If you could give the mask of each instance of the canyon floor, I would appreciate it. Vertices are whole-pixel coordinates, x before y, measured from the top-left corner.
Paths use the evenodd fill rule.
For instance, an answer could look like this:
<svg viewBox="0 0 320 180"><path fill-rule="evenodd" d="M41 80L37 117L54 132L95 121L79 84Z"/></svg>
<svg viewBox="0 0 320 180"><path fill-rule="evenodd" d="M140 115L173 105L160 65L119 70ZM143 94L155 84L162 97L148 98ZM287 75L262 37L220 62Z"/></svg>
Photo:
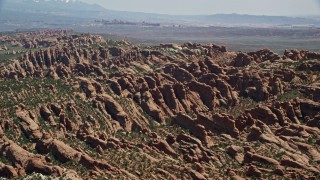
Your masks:
<svg viewBox="0 0 320 180"><path fill-rule="evenodd" d="M200 44L188 42L181 44L162 44L154 46L143 46L122 40L118 41L106 39L101 35L82 34L61 30L44 30L44 31L1 34L0 39L0 178L19 179L51 179L55 178L72 179L250 179L320 179L320 53L303 50L283 50L284 54L277 54L268 49L264 49L254 52L230 52L226 47L213 44Z"/></svg>

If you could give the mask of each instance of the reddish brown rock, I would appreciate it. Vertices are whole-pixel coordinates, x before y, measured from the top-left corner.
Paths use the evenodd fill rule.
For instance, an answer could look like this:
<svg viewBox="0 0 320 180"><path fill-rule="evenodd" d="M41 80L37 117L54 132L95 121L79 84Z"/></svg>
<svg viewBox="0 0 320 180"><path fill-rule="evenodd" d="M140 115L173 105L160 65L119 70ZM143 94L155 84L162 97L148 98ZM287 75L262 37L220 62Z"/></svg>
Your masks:
<svg viewBox="0 0 320 180"><path fill-rule="evenodd" d="M252 165L251 165L247 171L246 174L248 176L253 176L258 178L262 178L262 172L256 167Z"/></svg>
<svg viewBox="0 0 320 180"><path fill-rule="evenodd" d="M108 49L111 55L114 56L122 56L125 52L122 48L112 47Z"/></svg>
<svg viewBox="0 0 320 180"><path fill-rule="evenodd" d="M320 161L320 153L310 145L306 144L307 143L296 142L295 143L301 151L306 153L310 156L311 156L312 159L317 162Z"/></svg>
<svg viewBox="0 0 320 180"><path fill-rule="evenodd" d="M30 172L29 173L33 172L51 175L61 176L63 171L61 167L48 165L43 156L33 154L23 149L20 146L10 141L3 147L4 152L6 153L7 157L14 165L16 167L22 168L26 170L26 172Z"/></svg>
<svg viewBox="0 0 320 180"><path fill-rule="evenodd" d="M264 49L254 52L250 52L247 54L254 58L254 61L260 63L266 61L274 62L279 60L282 58L279 55L273 52L269 49Z"/></svg>
<svg viewBox="0 0 320 180"><path fill-rule="evenodd" d="M151 142L150 141L149 146L157 148L158 150L163 152L167 154L172 156L176 156L177 154L167 142L162 140L160 140L155 142Z"/></svg>
<svg viewBox="0 0 320 180"><path fill-rule="evenodd" d="M244 158L244 163L253 163L251 162L255 161L265 164L270 164L275 166L279 166L280 164L279 162L274 159L267 157L254 153L250 152L246 152Z"/></svg>
<svg viewBox="0 0 320 180"><path fill-rule="evenodd" d="M170 109L171 110L175 112L183 112L185 111L182 105L177 98L174 91L173 87L170 85L165 85L159 90L162 92L164 100L167 105Z"/></svg>
<svg viewBox="0 0 320 180"><path fill-rule="evenodd" d="M147 112L150 116L160 123L165 123L165 116L162 110L161 111L159 107L155 102L154 104L154 100L150 92L148 91L146 91L142 96L143 98L141 102L141 106L143 110Z"/></svg>
<svg viewBox="0 0 320 180"><path fill-rule="evenodd" d="M307 60L320 59L320 53L308 51L306 50L300 50L302 51L296 50L289 50L291 51L285 50L284 55L285 58L288 58L294 60L300 60L304 59Z"/></svg>
<svg viewBox="0 0 320 180"><path fill-rule="evenodd" d="M127 113L125 112L124 111L120 104L115 101L112 97L106 94L102 94L97 97L97 100L102 102L105 104L106 110L114 119L118 121L123 128L128 131L131 131L132 126L132 122L129 117Z"/></svg>
<svg viewBox="0 0 320 180"><path fill-rule="evenodd" d="M28 112L27 112L22 111L17 113L17 117L19 118L21 122L20 123L21 127L24 132L30 139L35 140L40 139L42 137L42 133L41 133L39 125L30 117Z"/></svg>
<svg viewBox="0 0 320 180"><path fill-rule="evenodd" d="M228 116L227 114L217 114L210 118L202 115L198 115L198 120L199 124L203 125L207 130L214 132L225 133L229 134L234 137L238 137L240 132L239 131L236 127L235 121L232 116Z"/></svg>
<svg viewBox="0 0 320 180"><path fill-rule="evenodd" d="M228 148L227 148L226 152L232 157L236 159L239 163L242 163L244 159L244 154L243 156L244 149L241 147L233 145L232 145Z"/></svg>
<svg viewBox="0 0 320 180"><path fill-rule="evenodd" d="M265 123L269 125L275 124L280 122L279 121L277 117L267 106L263 106L259 105L259 106L249 111L246 112L249 114L250 114L252 118L260 120Z"/></svg>
<svg viewBox="0 0 320 180"><path fill-rule="evenodd" d="M303 164L299 162L292 160L288 158L283 158L281 161L281 165L284 166L298 168L304 169L312 172L318 172L320 171L316 168L312 166Z"/></svg>
<svg viewBox="0 0 320 180"><path fill-rule="evenodd" d="M239 53L235 59L230 63L230 66L239 67L243 67L249 65L253 62L254 62L254 59L250 56L247 54L243 53Z"/></svg>
<svg viewBox="0 0 320 180"><path fill-rule="evenodd" d="M0 163L0 177L5 178L13 179L14 178L18 177L18 173L17 172L12 166L6 165L2 163Z"/></svg>
<svg viewBox="0 0 320 180"><path fill-rule="evenodd" d="M180 82L189 82L193 80L194 78L192 74L187 71L187 70L180 67L174 64L170 64L166 66L165 65L164 71L166 74L170 74L173 78Z"/></svg>
<svg viewBox="0 0 320 180"><path fill-rule="evenodd" d="M218 102L217 97L216 99L216 94L213 89L209 86L205 84L197 82L198 81L193 81L188 84L188 85L191 91L197 92L200 96L203 103L211 110L219 105Z"/></svg>

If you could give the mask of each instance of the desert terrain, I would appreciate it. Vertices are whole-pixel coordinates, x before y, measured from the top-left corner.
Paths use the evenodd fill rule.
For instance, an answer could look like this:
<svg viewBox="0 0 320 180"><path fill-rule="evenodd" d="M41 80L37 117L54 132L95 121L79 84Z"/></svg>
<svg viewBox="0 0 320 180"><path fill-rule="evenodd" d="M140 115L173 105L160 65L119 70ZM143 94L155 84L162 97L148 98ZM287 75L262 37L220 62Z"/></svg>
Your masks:
<svg viewBox="0 0 320 180"><path fill-rule="evenodd" d="M53 178L76 179L270 179L320 179L320 53L310 50L300 50L277 47L277 52L266 48L252 51L248 49L230 49L222 43L217 44L206 42L147 43L132 42L128 40L112 40L106 35L95 33L82 33L66 30L49 30L0 33L0 177L12 179L46 179Z"/></svg>

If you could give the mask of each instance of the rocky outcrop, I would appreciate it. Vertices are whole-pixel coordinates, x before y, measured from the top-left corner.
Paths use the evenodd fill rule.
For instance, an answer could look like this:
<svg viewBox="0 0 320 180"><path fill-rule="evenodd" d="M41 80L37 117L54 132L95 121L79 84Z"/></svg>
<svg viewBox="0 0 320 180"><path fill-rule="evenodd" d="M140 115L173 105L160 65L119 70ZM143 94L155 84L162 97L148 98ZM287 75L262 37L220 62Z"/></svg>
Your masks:
<svg viewBox="0 0 320 180"><path fill-rule="evenodd" d="M0 177L5 178L10 178L10 179L18 177L18 173L17 172L14 168L14 167L0 163Z"/></svg>
<svg viewBox="0 0 320 180"><path fill-rule="evenodd" d="M249 65L254 62L254 58L247 54L243 53L239 53L235 59L230 63L230 66L239 67L244 67Z"/></svg>
<svg viewBox="0 0 320 180"><path fill-rule="evenodd" d="M219 105L218 103L219 103L216 97L216 92L209 86L203 83L200 83L196 81L191 81L193 82L190 82L188 86L189 86L190 90L195 92L199 94L201 99L206 106L211 110Z"/></svg>
<svg viewBox="0 0 320 180"><path fill-rule="evenodd" d="M320 59L320 53L308 51L306 50L300 50L302 51L296 50L285 50L284 55L285 58L288 58L294 60L307 60Z"/></svg>
<svg viewBox="0 0 320 180"><path fill-rule="evenodd" d="M271 109L266 106L259 106L249 111L247 111L248 114L255 119L258 119L269 125L270 125L274 124L279 123L279 119L278 119L276 114L273 113Z"/></svg>
<svg viewBox="0 0 320 180"><path fill-rule="evenodd" d="M61 176L63 172L62 168L58 166L52 166L48 164L43 156L33 154L23 149L12 141L7 141L2 147L2 153L4 153L8 159L8 160L12 162L14 166L18 168L22 168L22 172L18 172L20 173L20 175L25 173L25 172L29 173L36 172L34 173L39 173L47 175L52 175ZM11 174L15 175L14 171L11 168Z"/></svg>
<svg viewBox="0 0 320 180"><path fill-rule="evenodd" d="M12 46L7 44L26 46L28 50L15 60L4 62L0 69L0 140L0 177L11 178L62 177L68 179L79 179L83 178L96 179L103 177L111 179L218 179L222 177L234 179L265 178L271 177L275 179L316 179L319 169L317 164L320 160L319 146L320 140L319 70L318 53L306 51L286 51L283 58L268 49L251 52L227 52L226 47L212 44L186 43L181 45L173 44L163 44L159 46L141 46L122 41L105 40L102 36L86 34L75 34L71 32L46 30L39 32L22 32L0 37L0 43L6 44L8 52Z"/></svg>
<svg viewBox="0 0 320 180"><path fill-rule="evenodd" d="M239 131L236 127L235 121L232 116L230 116L226 114L217 114L213 116L211 117L213 118L209 118L205 116L201 115L198 116L199 123L205 127L209 130L213 132L225 133L229 134L234 137L236 137L238 136L240 132Z"/></svg>
<svg viewBox="0 0 320 180"><path fill-rule="evenodd" d="M313 60L315 61L310 61L304 62L299 65L298 65L296 69L299 71L307 71L309 70L315 72L319 72L320 70L320 62L317 60ZM318 59L320 59L320 54L319 57Z"/></svg>
<svg viewBox="0 0 320 180"><path fill-rule="evenodd" d="M97 100L103 102L105 106L105 110L117 121L118 121L123 128L128 131L131 131L132 126L132 122L129 117L127 113L125 112L124 111L121 105L117 102L110 96L106 94L103 94L99 96L98 95Z"/></svg>
<svg viewBox="0 0 320 180"><path fill-rule="evenodd" d="M80 78L81 82L80 83L81 87L88 97L94 97L98 94L103 94L104 92L104 90L100 83L96 82L97 81L87 79L85 78Z"/></svg>
<svg viewBox="0 0 320 180"><path fill-rule="evenodd" d="M269 49L264 49L254 52L249 52L248 55L252 57L253 57L254 61L258 63L264 62L265 61L269 61L273 63L281 59L281 57L277 54L273 52Z"/></svg>
<svg viewBox="0 0 320 180"><path fill-rule="evenodd" d="M151 142L150 141L149 146L154 147L160 151L161 151L167 154L172 156L176 156L177 154L170 146L166 141L160 140L161 141Z"/></svg>
<svg viewBox="0 0 320 180"><path fill-rule="evenodd" d="M163 112L161 111L159 106L155 103L154 102L153 98L150 92L146 91L143 95L142 93L141 108L146 112L153 118L160 123L165 123L165 116Z"/></svg>
<svg viewBox="0 0 320 180"><path fill-rule="evenodd" d="M33 140L36 140L42 138L42 133L38 124L30 116L29 112L23 111L21 111L17 113L17 116L20 121L20 124L21 128L26 135L28 137Z"/></svg>

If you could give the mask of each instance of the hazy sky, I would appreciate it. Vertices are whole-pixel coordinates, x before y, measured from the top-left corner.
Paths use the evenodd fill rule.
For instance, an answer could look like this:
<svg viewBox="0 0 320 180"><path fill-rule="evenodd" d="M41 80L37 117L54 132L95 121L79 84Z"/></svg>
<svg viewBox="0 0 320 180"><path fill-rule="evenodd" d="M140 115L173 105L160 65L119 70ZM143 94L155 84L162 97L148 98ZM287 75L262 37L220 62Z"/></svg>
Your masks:
<svg viewBox="0 0 320 180"><path fill-rule="evenodd" d="M101 5L108 9L120 10L127 11L146 12L168 14L188 15L203 14L228 13L250 14L259 15L284 15L295 16L300 15L304 16L311 15L320 15L320 0L81 0L90 3L96 3Z"/></svg>

